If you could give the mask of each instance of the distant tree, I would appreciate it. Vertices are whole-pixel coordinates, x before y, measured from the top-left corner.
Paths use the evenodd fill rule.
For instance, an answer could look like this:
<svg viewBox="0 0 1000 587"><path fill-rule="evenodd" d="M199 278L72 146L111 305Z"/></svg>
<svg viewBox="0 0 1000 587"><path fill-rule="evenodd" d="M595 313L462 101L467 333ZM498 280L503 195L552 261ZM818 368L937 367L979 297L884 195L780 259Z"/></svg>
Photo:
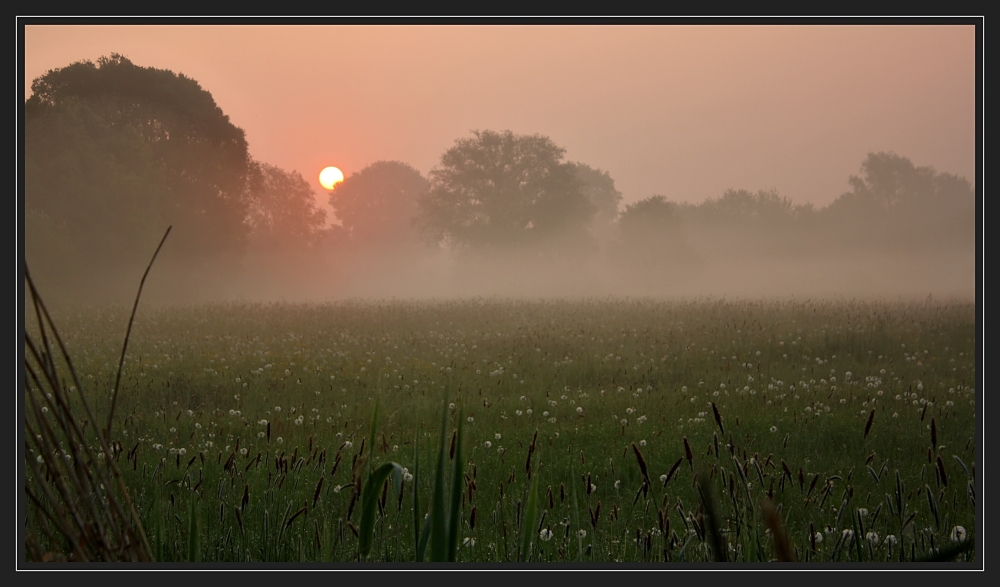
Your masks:
<svg viewBox="0 0 1000 587"><path fill-rule="evenodd" d="M697 258L688 241L681 212L682 206L668 200L663 195L656 195L627 205L618 219L619 236L616 265L639 275L649 283L661 283L673 276L678 269L689 265Z"/></svg>
<svg viewBox="0 0 1000 587"><path fill-rule="evenodd" d="M669 201L662 195L655 195L648 198L627 205L619 220L619 224L623 235L661 236L677 228L679 224L678 207L676 203Z"/></svg>
<svg viewBox="0 0 1000 587"><path fill-rule="evenodd" d="M719 219L729 219L744 222L750 221L767 222L792 217L795 208L791 201L787 198L780 196L776 190L759 190L755 193L744 189L729 189L724 192L722 196L716 199L707 201L701 206L706 213Z"/></svg>
<svg viewBox="0 0 1000 587"><path fill-rule="evenodd" d="M908 159L891 152L870 153L862 163L860 176L850 176L849 181L852 193L857 196L869 199L886 209L917 200L925 200L932 196L935 190L934 181L936 173L929 167L917 167Z"/></svg>
<svg viewBox="0 0 1000 587"><path fill-rule="evenodd" d="M585 194L574 165L563 162L564 150L548 138L540 135L517 135L511 132L474 131L472 137L460 139L442 155L440 164L430 174L431 186L421 203L423 226L433 241L447 240L458 246L481 250L540 245L547 243L588 242L587 229L596 210Z"/></svg>
<svg viewBox="0 0 1000 587"><path fill-rule="evenodd" d="M248 223L250 227L250 241L254 246L280 250L308 248L317 244L322 237L327 212L317 207L316 194L312 186L300 173L285 171L275 166L254 161L251 165L248 184L249 194Z"/></svg>
<svg viewBox="0 0 1000 587"><path fill-rule="evenodd" d="M825 224L842 236L849 235L856 244L867 246L876 242L892 248L937 246L946 243L969 245L975 235L975 194L972 184L964 178L948 173L940 173L928 166L916 166L909 159L890 152L869 153L860 166L860 174L849 177L850 191L844 193L820 213Z"/></svg>
<svg viewBox="0 0 1000 587"><path fill-rule="evenodd" d="M595 210L592 226L594 234L600 238L605 239L609 236L615 222L619 215L619 206L622 199L622 193L616 189L614 180L607 171L593 168L583 163L570 163L573 167L577 178L582 184L582 192Z"/></svg>
<svg viewBox="0 0 1000 587"><path fill-rule="evenodd" d="M429 183L417 170L406 164L396 161L378 161L349 176L335 187L329 198L337 217L353 243L363 246L379 245L392 246L415 239L416 231L414 223L419 211L418 202L427 190Z"/></svg>

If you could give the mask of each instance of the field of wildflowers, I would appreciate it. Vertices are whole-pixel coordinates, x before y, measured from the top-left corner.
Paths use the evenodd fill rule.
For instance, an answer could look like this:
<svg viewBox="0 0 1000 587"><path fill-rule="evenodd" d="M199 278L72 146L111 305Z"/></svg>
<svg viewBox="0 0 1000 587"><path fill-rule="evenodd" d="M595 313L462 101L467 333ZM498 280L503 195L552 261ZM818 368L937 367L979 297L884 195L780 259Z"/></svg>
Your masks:
<svg viewBox="0 0 1000 587"><path fill-rule="evenodd" d="M973 561L976 512L976 332L974 304L948 302L643 300L539 301L481 299L431 302L342 302L320 305L232 304L142 309L133 325L108 447L92 446L95 462L116 462L157 561L415 561L425 519L437 501L435 469L459 459L449 474L455 561L534 561L667 562L694 561L910 561L940 557ZM57 317L60 332L94 412L107 414L128 314L125 308L105 308ZM30 508L24 526L40 546L28 553L66 552L51 521ZM25 442L26 489L40 496L48 458ZM399 465L365 495L374 468L388 461Z"/></svg>

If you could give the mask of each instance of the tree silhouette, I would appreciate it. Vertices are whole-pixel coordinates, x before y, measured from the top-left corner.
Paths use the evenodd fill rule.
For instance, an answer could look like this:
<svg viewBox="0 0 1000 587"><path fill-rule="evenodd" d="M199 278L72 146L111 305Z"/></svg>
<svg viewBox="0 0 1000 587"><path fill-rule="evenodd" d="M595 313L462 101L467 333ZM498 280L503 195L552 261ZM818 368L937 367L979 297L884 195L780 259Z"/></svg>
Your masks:
<svg viewBox="0 0 1000 587"><path fill-rule="evenodd" d="M518 135L510 132L487 131L474 131L472 137L458 139L453 147L443 153L440 165L430 172L431 185L421 204L423 226L432 241L446 240L458 246L482 250L497 250L557 243L582 242L587 239L587 228L595 212L595 206L588 201L574 166L562 161L565 150L542 135Z"/></svg>
<svg viewBox="0 0 1000 587"><path fill-rule="evenodd" d="M592 224L592 229L595 235L602 240L608 240L614 228L614 222L618 219L620 202L622 201L622 193L616 189L614 180L607 171L593 168L583 163L572 163L577 179L582 183L582 193L594 208L595 212Z"/></svg>
<svg viewBox="0 0 1000 587"><path fill-rule="evenodd" d="M935 248L942 246L967 246L975 241L975 196L972 184L964 178L948 173L940 173L928 166L916 166L909 159L890 152L868 153L860 168L860 174L849 177L850 191L844 193L819 214L828 232L835 233L857 247L873 247L894 249Z"/></svg>
<svg viewBox="0 0 1000 587"><path fill-rule="evenodd" d="M255 246L273 249L298 249L307 248L318 243L326 220L326 213L317 207L315 191L310 183L297 172L289 172L272 165L253 161L249 176L249 207L248 222L251 229L250 240Z"/></svg>
<svg viewBox="0 0 1000 587"><path fill-rule="evenodd" d="M235 267L246 246L250 197L247 184L251 161L243 131L231 123L207 92L192 79L164 70L137 66L121 55L113 54L95 62L85 61L47 72L32 83L33 94L25 103L25 208L37 233L26 237L27 253L36 257L53 253L37 237L57 231L65 234L67 248L80 251L69 263L82 275L91 270L105 274L129 260L134 252L146 250L168 224L174 227L163 274L171 267L188 273L187 285L201 283L207 275L222 279L224 269Z"/></svg>
<svg viewBox="0 0 1000 587"><path fill-rule="evenodd" d="M360 246L396 246L416 239L415 219L418 214L418 200L426 192L429 182L417 170L406 164L396 161L378 161L351 175L337 185L330 195L330 203L343 227L348 233L352 242Z"/></svg>

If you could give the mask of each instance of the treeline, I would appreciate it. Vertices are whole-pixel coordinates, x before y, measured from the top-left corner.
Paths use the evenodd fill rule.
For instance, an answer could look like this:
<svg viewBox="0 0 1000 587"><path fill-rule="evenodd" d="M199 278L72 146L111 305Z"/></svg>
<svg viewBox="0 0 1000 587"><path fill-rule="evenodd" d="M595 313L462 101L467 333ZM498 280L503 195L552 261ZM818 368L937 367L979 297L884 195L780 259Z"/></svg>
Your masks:
<svg viewBox="0 0 1000 587"><path fill-rule="evenodd" d="M252 159L244 134L194 80L168 71L141 67L116 54L96 62L79 62L36 78L25 106L25 255L35 275L64 299L90 304L132 296L138 274L167 225L175 227L162 261L160 291L179 300L238 296L250 285L277 295L296 287L312 287L315 294L358 293L351 284L384 281L384 294L408 295L397 276L411 283L433 272L427 260L448 254L456 274L479 283L502 283L507 274L577 283L629 281L659 291L714 266L744 266L764 260L815 263L882 257L916 263L943 255L970 256L975 248L975 197L972 185L964 178L916 165L894 153L870 153L848 182L850 189L825 208L797 204L773 190L732 190L700 204L681 203L659 194L622 207L622 196L608 172L564 159L564 150L547 137L480 130L457 140L427 177L405 163L380 160L349 176L328 195L338 223L328 226L311 183L302 176Z"/></svg>

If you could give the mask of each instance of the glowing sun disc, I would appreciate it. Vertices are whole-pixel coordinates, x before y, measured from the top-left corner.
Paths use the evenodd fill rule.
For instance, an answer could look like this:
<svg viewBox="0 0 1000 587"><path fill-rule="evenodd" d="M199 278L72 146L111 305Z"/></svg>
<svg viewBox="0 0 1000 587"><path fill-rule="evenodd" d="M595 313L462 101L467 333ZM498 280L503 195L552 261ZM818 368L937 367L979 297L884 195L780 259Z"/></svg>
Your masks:
<svg viewBox="0 0 1000 587"><path fill-rule="evenodd" d="M327 190L332 190L336 184L344 180L344 174L336 167L330 166L325 168L320 172L319 177L320 184Z"/></svg>

